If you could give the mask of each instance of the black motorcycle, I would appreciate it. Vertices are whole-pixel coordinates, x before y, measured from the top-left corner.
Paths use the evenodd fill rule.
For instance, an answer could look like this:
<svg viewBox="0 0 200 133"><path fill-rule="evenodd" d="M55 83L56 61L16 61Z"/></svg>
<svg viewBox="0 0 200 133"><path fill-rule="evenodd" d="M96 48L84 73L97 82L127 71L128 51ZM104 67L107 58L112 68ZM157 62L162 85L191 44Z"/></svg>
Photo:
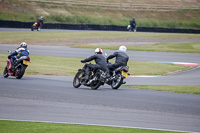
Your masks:
<svg viewBox="0 0 200 133"><path fill-rule="evenodd" d="M137 30L137 26L135 25L131 26L133 25L128 25L127 28L127 30L131 32L132 31L136 32Z"/></svg>
<svg viewBox="0 0 200 133"><path fill-rule="evenodd" d="M125 80L123 79L127 78L127 76L131 74L128 73L129 67L127 66L122 66L117 68L113 71L111 71L111 77L108 83L110 86L111 84L112 89L118 89L121 85L127 83L123 81Z"/></svg>
<svg viewBox="0 0 200 133"><path fill-rule="evenodd" d="M82 85L89 87L91 87L91 89L95 90L97 89L106 82L106 73L103 71L99 69L96 69L90 68L89 73L89 80L88 80L84 78L86 74L85 73L85 69L87 62L82 69L79 69L74 78L73 83L74 88L77 88L81 86Z"/></svg>
<svg viewBox="0 0 200 133"><path fill-rule="evenodd" d="M22 78L24 74L26 69L28 66L30 62L30 57L26 56L24 56L20 57L16 56L11 57L14 59L14 67L12 67L11 59L7 59L7 64L4 70L3 74L4 78L7 78L9 76L14 76L18 79L21 79ZM11 51L8 52L11 53Z"/></svg>

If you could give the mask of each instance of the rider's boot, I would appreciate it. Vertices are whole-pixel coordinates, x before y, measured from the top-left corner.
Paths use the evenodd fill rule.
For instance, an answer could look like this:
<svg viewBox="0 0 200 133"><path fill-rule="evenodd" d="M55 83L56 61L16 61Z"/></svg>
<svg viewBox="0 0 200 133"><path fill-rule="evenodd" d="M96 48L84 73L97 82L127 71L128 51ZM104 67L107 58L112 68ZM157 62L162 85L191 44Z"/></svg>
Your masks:
<svg viewBox="0 0 200 133"><path fill-rule="evenodd" d="M111 80L111 78L107 78L106 81L107 84L110 85L111 85L112 78Z"/></svg>

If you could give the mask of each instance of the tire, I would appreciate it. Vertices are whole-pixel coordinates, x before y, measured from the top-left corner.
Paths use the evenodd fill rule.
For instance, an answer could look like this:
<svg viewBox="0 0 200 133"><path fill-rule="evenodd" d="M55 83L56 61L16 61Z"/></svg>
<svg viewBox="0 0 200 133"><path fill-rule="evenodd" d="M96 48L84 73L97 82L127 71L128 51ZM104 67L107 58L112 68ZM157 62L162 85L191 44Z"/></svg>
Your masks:
<svg viewBox="0 0 200 133"><path fill-rule="evenodd" d="M9 76L7 67L6 66L3 73L3 77L6 78Z"/></svg>
<svg viewBox="0 0 200 133"><path fill-rule="evenodd" d="M112 89L118 89L121 85L123 83L123 79L120 73L117 73L116 78L112 80L112 81L111 85Z"/></svg>
<svg viewBox="0 0 200 133"><path fill-rule="evenodd" d="M15 76L17 79L21 79L23 76L25 72L26 67L24 65L20 65L16 70L15 72Z"/></svg>
<svg viewBox="0 0 200 133"><path fill-rule="evenodd" d="M96 79L94 82L93 80L90 86L92 90L97 90L102 84L101 79L101 75L98 71L95 75Z"/></svg>
<svg viewBox="0 0 200 133"><path fill-rule="evenodd" d="M74 78L73 80L73 84L74 88L79 88L81 85L80 81L80 77L82 77L82 72L77 72L77 73ZM77 84L77 82L78 82L78 83Z"/></svg>

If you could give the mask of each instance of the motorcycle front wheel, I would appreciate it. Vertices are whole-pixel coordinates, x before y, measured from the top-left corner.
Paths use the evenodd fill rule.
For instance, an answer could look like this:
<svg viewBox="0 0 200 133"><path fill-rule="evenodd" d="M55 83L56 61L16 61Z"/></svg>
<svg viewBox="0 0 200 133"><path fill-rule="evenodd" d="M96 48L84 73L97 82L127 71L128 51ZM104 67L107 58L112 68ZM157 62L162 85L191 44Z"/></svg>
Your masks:
<svg viewBox="0 0 200 133"><path fill-rule="evenodd" d="M111 85L112 89L118 89L121 85L123 83L123 79L120 73L117 73L115 77L112 81Z"/></svg>
<svg viewBox="0 0 200 133"><path fill-rule="evenodd" d="M6 78L10 75L8 75L8 70L6 66L3 73L4 78Z"/></svg>
<svg viewBox="0 0 200 133"><path fill-rule="evenodd" d="M21 79L23 76L25 72L26 67L24 65L20 65L19 68L18 66L15 72L15 76L17 79Z"/></svg>
<svg viewBox="0 0 200 133"><path fill-rule="evenodd" d="M73 84L74 88L77 88L81 86L80 79L83 75L82 72L77 72L77 73L74 78L73 80Z"/></svg>
<svg viewBox="0 0 200 133"><path fill-rule="evenodd" d="M95 75L95 80L93 81L92 82L90 86L92 90L96 90L100 87L102 83L101 82L101 75L98 71Z"/></svg>

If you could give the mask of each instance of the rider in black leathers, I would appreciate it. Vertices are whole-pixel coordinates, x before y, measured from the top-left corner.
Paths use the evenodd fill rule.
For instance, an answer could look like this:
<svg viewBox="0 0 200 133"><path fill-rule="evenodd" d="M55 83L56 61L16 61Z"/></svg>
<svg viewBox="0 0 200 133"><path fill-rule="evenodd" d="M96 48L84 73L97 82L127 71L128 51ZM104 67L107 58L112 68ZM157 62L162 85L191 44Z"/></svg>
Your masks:
<svg viewBox="0 0 200 133"><path fill-rule="evenodd" d="M117 51L111 55L107 57L107 63L108 61L108 60L113 58L116 57L115 63L113 64L108 64L108 68L112 71L116 68L122 66L127 66L127 63L129 59L129 57L126 53L127 48L124 46L120 46L118 51Z"/></svg>
<svg viewBox="0 0 200 133"><path fill-rule="evenodd" d="M81 60L81 63L89 62L93 60L95 60L95 63L97 64L86 64L85 68L85 72L86 74L84 78L84 79L88 80L89 78L89 69L92 68L96 70L99 69L104 70L102 71L107 72L107 77L109 77L108 71L109 72L106 61L106 59L102 54L102 50L101 48L97 48L96 50L95 48L95 52L96 54L92 56L90 56L90 57L83 60Z"/></svg>
<svg viewBox="0 0 200 133"><path fill-rule="evenodd" d="M44 19L42 15L41 17L37 19L38 26L41 28L43 25L43 19Z"/></svg>
<svg viewBox="0 0 200 133"><path fill-rule="evenodd" d="M131 21L130 19L130 24L133 29L136 27L136 22L134 17Z"/></svg>

